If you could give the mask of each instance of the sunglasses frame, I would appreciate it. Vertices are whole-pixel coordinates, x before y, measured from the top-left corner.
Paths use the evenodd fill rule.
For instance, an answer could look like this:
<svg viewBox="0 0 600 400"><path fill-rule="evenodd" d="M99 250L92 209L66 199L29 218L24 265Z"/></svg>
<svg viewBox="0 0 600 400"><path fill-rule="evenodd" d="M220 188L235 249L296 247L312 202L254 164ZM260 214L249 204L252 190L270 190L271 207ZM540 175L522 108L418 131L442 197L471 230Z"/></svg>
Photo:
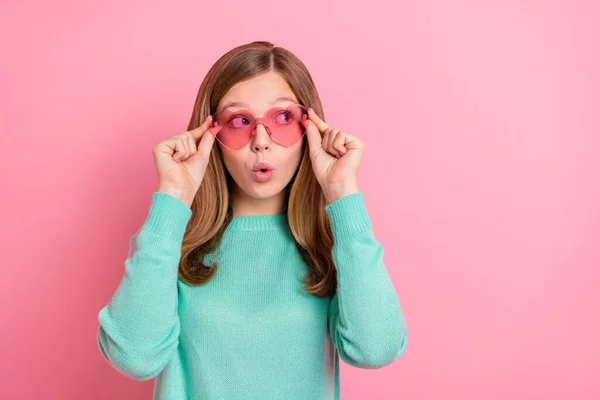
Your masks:
<svg viewBox="0 0 600 400"><path fill-rule="evenodd" d="M284 107L280 106L275 106L266 111L264 116L257 118L253 113L246 109L240 109L232 112L232 114L239 112L243 112L252 116L253 126L249 136L249 140L242 146L236 149L228 146L219 139L217 133L216 139L224 146L232 150L239 150L249 144L256 133L256 130L259 124L263 124L271 140L285 147L288 147L293 145L302 139L306 133L306 128L303 129L303 133L297 141L289 145L285 145L274 138L272 134L269 126L273 121L268 122L266 119L269 114L273 109L286 110L292 107L300 107L302 110L302 119L308 120L308 108L299 103L294 103ZM218 125L216 121L217 120L216 116L228 110L224 109L213 115L213 121L212 126L214 127Z"/></svg>

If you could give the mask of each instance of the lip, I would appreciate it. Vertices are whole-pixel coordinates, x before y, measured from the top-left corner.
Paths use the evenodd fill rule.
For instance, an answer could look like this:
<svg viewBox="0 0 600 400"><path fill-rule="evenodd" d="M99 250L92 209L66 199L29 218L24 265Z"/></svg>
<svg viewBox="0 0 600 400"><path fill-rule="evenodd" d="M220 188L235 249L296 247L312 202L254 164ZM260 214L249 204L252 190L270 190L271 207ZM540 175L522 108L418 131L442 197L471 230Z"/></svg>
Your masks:
<svg viewBox="0 0 600 400"><path fill-rule="evenodd" d="M269 181L273 176L273 170L269 170L265 172L263 172L260 170L256 171L254 171L253 175L257 182L259 182L264 183Z"/></svg>
<svg viewBox="0 0 600 400"><path fill-rule="evenodd" d="M255 172L259 171L262 169L266 169L267 171L271 171L275 169L273 165L265 161L261 162L259 162L254 165L253 170Z"/></svg>

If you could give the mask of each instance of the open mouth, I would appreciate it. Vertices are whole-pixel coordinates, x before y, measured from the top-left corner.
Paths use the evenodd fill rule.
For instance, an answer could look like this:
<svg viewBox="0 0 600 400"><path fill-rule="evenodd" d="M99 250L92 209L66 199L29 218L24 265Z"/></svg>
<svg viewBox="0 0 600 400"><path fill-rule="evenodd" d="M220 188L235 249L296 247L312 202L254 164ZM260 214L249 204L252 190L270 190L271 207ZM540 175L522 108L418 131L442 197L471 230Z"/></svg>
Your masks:
<svg viewBox="0 0 600 400"><path fill-rule="evenodd" d="M271 169L266 168L263 168L255 170L254 175L256 179L260 182L266 182L271 179L273 174L273 170Z"/></svg>

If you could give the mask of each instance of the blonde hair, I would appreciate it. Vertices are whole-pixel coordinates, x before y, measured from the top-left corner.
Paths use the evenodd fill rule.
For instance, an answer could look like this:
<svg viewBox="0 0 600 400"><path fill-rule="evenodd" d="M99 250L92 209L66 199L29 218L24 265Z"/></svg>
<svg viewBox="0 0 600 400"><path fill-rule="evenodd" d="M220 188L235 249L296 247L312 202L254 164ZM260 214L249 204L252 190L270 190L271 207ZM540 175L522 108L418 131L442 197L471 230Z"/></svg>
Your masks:
<svg viewBox="0 0 600 400"><path fill-rule="evenodd" d="M237 83L269 71L275 71L285 79L301 104L314 110L324 120L322 105L310 73L301 61L288 50L263 41L256 41L233 48L218 59L208 72L199 89L187 131L198 127L207 116L214 113L219 102L231 87ZM295 175L285 189L287 200L285 207L290 227L298 249L309 269L304 279L303 290L320 297L334 296L336 288L336 273L331 254L333 239L327 215L324 209L326 204L324 195L312 169L308 146L305 140L301 163ZM204 264L205 256L216 250L233 215L229 200L231 178L223 163L218 146L214 146L204 178L191 206L192 214L184 235L178 277L190 286L206 285L218 271L218 263Z"/></svg>

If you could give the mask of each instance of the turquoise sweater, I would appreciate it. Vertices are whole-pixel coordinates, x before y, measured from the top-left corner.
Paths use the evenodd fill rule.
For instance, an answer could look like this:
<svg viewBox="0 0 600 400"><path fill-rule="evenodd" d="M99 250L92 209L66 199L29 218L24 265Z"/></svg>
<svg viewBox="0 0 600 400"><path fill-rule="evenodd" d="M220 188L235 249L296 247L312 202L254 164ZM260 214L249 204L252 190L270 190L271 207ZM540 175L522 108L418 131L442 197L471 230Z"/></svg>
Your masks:
<svg viewBox="0 0 600 400"><path fill-rule="evenodd" d="M214 256L220 265L215 277L205 286L192 287L177 278L183 234L192 212L183 202L167 194L154 192L146 221L132 238L123 277L110 302L99 311L98 345L103 357L118 371L128 377L140 381L155 378L153 399L185 400L288 399L301 400L340 399L339 358L353 366L361 368L380 368L397 360L404 352L407 341L406 322L396 293L383 262L383 247L375 239L361 192L341 198L325 207L334 237L333 258L338 274L337 294L330 298L319 298L303 291L300 282L308 269L297 250L285 215L233 217Z"/></svg>

